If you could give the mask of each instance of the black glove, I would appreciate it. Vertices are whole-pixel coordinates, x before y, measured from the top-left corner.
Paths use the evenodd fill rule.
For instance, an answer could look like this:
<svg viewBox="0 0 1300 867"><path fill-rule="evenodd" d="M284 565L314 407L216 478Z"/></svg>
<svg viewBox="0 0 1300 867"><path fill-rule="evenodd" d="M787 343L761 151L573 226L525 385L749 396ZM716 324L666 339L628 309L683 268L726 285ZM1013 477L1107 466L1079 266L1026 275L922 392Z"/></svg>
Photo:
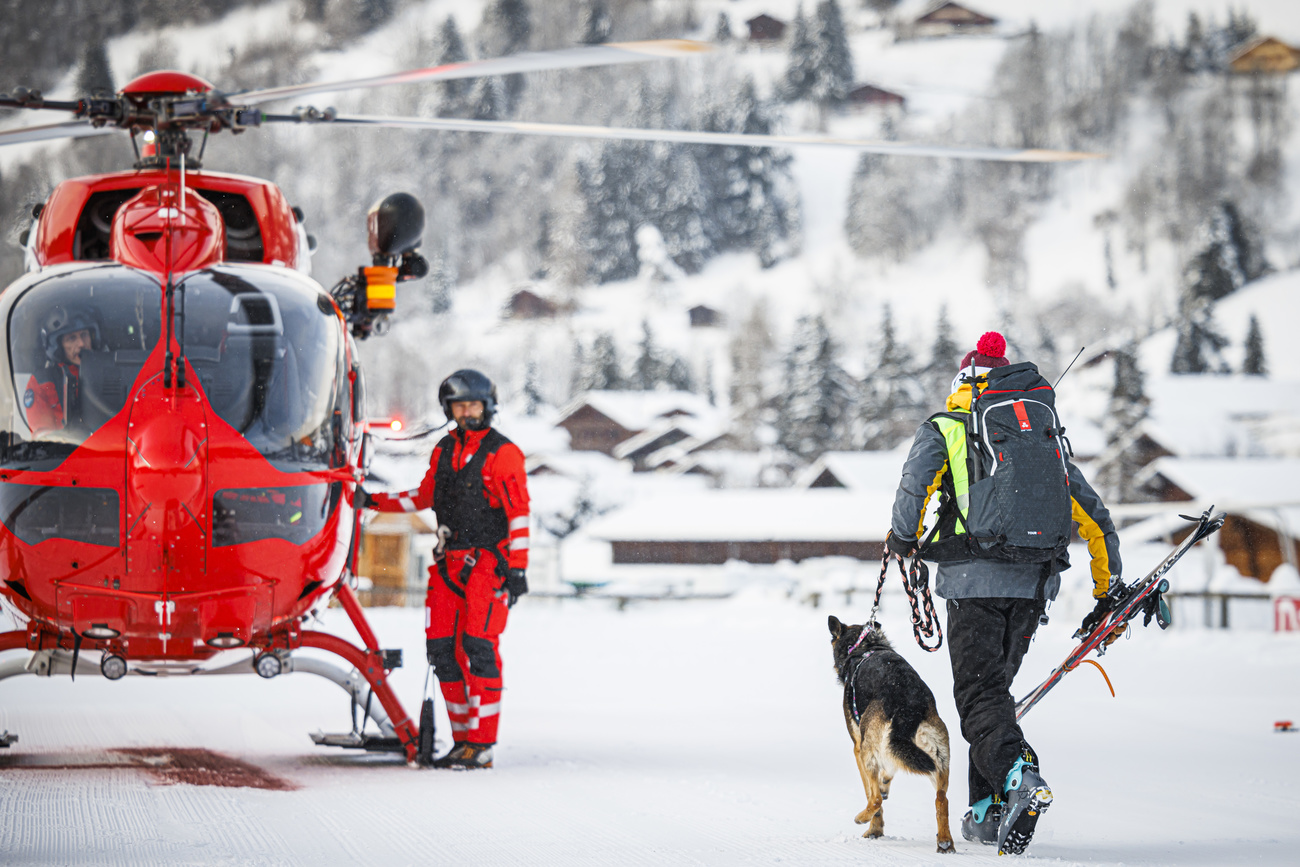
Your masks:
<svg viewBox="0 0 1300 867"><path fill-rule="evenodd" d="M507 575L503 586L507 594L507 607L513 607L519 597L528 593L528 587L525 570L520 568L512 568L507 571Z"/></svg>
<svg viewBox="0 0 1300 867"><path fill-rule="evenodd" d="M1119 599L1127 589L1117 576L1111 579L1110 587L1106 595L1097 599L1093 611L1086 615L1074 637L1081 638L1089 634L1102 622L1106 615L1115 610Z"/></svg>
<svg viewBox="0 0 1300 867"><path fill-rule="evenodd" d="M361 487L357 487L354 499L354 507L358 510L372 508L375 501L373 496Z"/></svg>
<svg viewBox="0 0 1300 867"><path fill-rule="evenodd" d="M904 539L894 534L891 529L887 534L885 543L889 551L903 558L908 558L913 556L916 551L916 541Z"/></svg>

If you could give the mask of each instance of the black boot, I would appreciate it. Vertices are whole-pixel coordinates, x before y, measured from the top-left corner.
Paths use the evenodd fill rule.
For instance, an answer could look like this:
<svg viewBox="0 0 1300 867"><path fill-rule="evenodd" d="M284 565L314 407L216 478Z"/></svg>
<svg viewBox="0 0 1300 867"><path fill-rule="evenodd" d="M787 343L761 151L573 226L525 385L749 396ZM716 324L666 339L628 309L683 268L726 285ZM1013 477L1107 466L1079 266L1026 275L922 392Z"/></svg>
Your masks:
<svg viewBox="0 0 1300 867"><path fill-rule="evenodd" d="M466 742L456 742L451 750L445 755L432 763L432 767L464 770L475 769L490 769L493 765L493 744L473 744Z"/></svg>
<svg viewBox="0 0 1300 867"><path fill-rule="evenodd" d="M999 854L1018 854L1023 852L1030 843L1039 817L1051 805L1053 798L1051 790L1038 771L1038 764L1032 750L1026 748L1013 765L1005 782L1006 804L998 831Z"/></svg>

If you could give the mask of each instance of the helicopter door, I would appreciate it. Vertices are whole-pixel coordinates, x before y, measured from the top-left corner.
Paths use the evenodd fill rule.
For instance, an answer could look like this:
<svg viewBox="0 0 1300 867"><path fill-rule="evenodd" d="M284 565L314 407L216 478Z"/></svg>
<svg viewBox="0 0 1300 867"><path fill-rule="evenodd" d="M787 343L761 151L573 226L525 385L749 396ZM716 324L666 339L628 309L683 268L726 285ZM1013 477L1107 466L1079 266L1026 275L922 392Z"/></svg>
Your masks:
<svg viewBox="0 0 1300 867"><path fill-rule="evenodd" d="M172 616L177 610L170 597L179 593L193 593L204 589L211 523L207 477L207 419L203 403L194 387L164 389L161 374L154 376L138 390L131 404L127 443L126 520L127 569L142 591L155 594L159 637L165 640L198 634L198 624L177 624Z"/></svg>

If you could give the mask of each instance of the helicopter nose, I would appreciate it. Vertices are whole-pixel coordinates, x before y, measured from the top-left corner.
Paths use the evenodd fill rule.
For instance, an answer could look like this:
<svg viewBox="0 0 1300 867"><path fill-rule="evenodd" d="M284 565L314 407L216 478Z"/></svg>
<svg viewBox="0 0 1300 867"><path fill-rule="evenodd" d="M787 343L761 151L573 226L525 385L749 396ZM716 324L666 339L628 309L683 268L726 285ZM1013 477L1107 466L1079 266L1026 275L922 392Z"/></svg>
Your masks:
<svg viewBox="0 0 1300 867"><path fill-rule="evenodd" d="M207 448L207 422L202 404L193 389L165 389L158 376L137 391L132 404L127 433L127 481L128 569L144 583L137 585L139 590L176 592L186 589L190 577L206 570L208 496L206 488Z"/></svg>

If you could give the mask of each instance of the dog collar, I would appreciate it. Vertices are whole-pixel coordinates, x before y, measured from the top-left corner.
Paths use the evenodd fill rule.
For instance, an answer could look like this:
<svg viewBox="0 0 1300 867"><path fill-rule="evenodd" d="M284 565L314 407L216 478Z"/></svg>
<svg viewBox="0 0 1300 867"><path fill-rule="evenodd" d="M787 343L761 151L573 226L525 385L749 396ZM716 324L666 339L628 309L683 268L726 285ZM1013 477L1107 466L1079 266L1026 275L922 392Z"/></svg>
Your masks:
<svg viewBox="0 0 1300 867"><path fill-rule="evenodd" d="M873 631L874 623L868 623L863 629L859 637L851 647L846 656L851 656L854 650L856 650L869 633Z"/></svg>

